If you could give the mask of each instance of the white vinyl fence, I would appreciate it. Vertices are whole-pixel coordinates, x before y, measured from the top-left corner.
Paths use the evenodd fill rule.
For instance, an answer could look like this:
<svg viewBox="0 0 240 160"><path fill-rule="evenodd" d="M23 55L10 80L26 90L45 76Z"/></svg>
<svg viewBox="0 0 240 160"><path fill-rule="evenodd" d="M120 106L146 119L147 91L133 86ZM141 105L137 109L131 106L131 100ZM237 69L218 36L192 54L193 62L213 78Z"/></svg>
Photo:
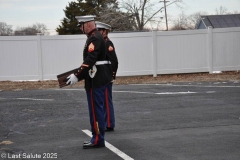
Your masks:
<svg viewBox="0 0 240 160"><path fill-rule="evenodd" d="M118 76L151 75L156 76L160 74L191 73L198 72L229 71L240 70L240 27L230 28L198 30L176 31L160 31L144 32L122 33L110 33L109 36L115 46L119 62ZM86 39L85 35L48 36L39 35L35 36L0 36L0 81L11 80L55 80L57 75L80 66L83 58L83 49Z"/></svg>

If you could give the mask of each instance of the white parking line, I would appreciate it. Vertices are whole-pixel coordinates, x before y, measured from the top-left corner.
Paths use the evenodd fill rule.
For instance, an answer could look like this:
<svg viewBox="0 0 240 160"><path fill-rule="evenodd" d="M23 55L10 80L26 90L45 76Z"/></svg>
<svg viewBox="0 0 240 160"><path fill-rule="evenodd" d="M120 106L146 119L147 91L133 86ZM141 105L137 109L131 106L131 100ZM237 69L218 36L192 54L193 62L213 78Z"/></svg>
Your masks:
<svg viewBox="0 0 240 160"><path fill-rule="evenodd" d="M171 95L186 94L195 94L200 92L185 91L187 92L161 92L157 93L153 92L148 92L132 91L118 91L114 90L111 92L120 93L128 93L143 94L149 94L164 95ZM179 85L165 84L161 84L159 85L171 86L194 86L192 85ZM85 91L84 89L61 89L67 91L72 90L76 90ZM129 84L132 85L157 85L159 84ZM214 91L205 91L207 92L203 92L206 93L217 93Z"/></svg>
<svg viewBox="0 0 240 160"><path fill-rule="evenodd" d="M124 93L135 93L148 94L156 94L153 92L145 92L131 91L113 91L111 92Z"/></svg>
<svg viewBox="0 0 240 160"><path fill-rule="evenodd" d="M179 84L181 85L173 84L128 84L131 85L147 85L151 86L149 85L162 86L183 86L190 87L188 86L201 87L209 87L216 88L214 87L219 88L236 88L234 87L239 88L240 86L235 86L237 85L233 86L225 86L227 85L223 86L211 85L203 85L205 84L201 85L194 85L196 84L190 85L192 84L187 85L186 84L184 85L183 85Z"/></svg>
<svg viewBox="0 0 240 160"><path fill-rule="evenodd" d="M61 90L68 91L85 91L85 89L79 88L71 88L73 89L69 88L59 88L55 89L52 90L54 90L63 91Z"/></svg>
<svg viewBox="0 0 240 160"><path fill-rule="evenodd" d="M155 93L156 94L167 94L165 95L170 94L189 94L198 93L196 92L191 92L187 91L189 92L169 92Z"/></svg>
<svg viewBox="0 0 240 160"><path fill-rule="evenodd" d="M53 101L55 99L42 99L28 98L17 98L15 99L23 100L27 100L40 101Z"/></svg>
<svg viewBox="0 0 240 160"><path fill-rule="evenodd" d="M114 91L112 92L123 93L129 93L144 94L152 94L163 95L167 95L172 94L170 95L177 94L190 94L199 93L197 92L189 92L191 91L183 92L162 92L158 93L150 92L144 92L130 91Z"/></svg>
<svg viewBox="0 0 240 160"><path fill-rule="evenodd" d="M0 100L7 100L5 99L9 100L7 99L12 100L25 100L38 101L54 101L54 99L42 99L28 98L4 98L0 97Z"/></svg>
<svg viewBox="0 0 240 160"><path fill-rule="evenodd" d="M125 160L134 160L134 159L130 157L115 147L106 141L105 142L105 146L110 150ZM89 136L92 137L92 133L88 130L81 130Z"/></svg>

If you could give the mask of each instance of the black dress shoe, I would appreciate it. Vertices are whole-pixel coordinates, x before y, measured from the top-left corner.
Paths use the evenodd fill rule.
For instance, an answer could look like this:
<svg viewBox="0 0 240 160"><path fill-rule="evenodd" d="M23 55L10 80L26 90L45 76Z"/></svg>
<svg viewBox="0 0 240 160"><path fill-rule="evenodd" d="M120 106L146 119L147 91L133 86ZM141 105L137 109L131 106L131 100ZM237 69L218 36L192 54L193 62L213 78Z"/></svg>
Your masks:
<svg viewBox="0 0 240 160"><path fill-rule="evenodd" d="M90 142L88 143L84 143L83 145L83 149L85 149L98 148L105 147L105 145L95 145Z"/></svg>
<svg viewBox="0 0 240 160"><path fill-rule="evenodd" d="M105 132L109 132L114 131L114 128L110 128L108 126L105 130Z"/></svg>

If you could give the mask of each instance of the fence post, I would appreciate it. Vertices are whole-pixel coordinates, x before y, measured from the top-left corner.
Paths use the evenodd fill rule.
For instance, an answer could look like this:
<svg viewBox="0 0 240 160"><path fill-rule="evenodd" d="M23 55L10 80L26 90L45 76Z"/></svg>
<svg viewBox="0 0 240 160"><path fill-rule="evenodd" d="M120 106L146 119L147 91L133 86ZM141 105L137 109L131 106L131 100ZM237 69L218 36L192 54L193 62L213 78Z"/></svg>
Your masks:
<svg viewBox="0 0 240 160"><path fill-rule="evenodd" d="M153 77L157 77L157 31L156 30L152 30L152 38L153 42L151 43L153 44L152 46L153 48L152 49L153 57L152 61L153 59Z"/></svg>
<svg viewBox="0 0 240 160"><path fill-rule="evenodd" d="M41 33L37 33L37 46L38 60L38 70L39 80L43 80L43 71L42 56L42 49L41 40L41 36L42 34Z"/></svg>
<svg viewBox="0 0 240 160"><path fill-rule="evenodd" d="M208 29L208 40L207 44L208 44L207 46L208 60L209 73L212 74L213 72L213 35L212 30L213 30L212 26L209 26Z"/></svg>

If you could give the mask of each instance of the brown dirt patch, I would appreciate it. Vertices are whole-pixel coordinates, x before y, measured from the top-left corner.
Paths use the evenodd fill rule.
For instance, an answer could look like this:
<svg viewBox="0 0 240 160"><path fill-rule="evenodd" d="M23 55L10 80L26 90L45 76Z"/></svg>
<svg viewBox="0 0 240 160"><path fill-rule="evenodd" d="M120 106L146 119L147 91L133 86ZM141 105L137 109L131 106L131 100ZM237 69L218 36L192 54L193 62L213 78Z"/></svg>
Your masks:
<svg viewBox="0 0 240 160"><path fill-rule="evenodd" d="M121 77L117 77L117 78L114 83L115 85L120 84L152 84L161 83L182 82L203 82L224 81L240 81L240 72L232 71L234 72L224 72L215 74L203 73L182 74L160 75L156 76L158 77L153 77L152 75L146 76L137 76ZM58 86L58 82L55 80L47 80L45 81L0 81L0 91L9 90L15 90L13 91L21 90L40 89L55 88L59 88ZM82 81L77 84L71 87L79 87L84 85L83 81ZM69 89L70 86L65 87Z"/></svg>

